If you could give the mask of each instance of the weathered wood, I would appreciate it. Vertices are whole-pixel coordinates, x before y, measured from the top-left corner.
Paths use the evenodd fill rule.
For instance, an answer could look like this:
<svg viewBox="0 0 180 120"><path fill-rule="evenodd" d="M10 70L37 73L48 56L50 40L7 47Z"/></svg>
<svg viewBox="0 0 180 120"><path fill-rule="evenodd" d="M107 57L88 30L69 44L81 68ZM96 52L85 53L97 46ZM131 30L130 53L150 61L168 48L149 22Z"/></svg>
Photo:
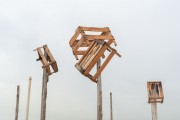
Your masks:
<svg viewBox="0 0 180 120"><path fill-rule="evenodd" d="M90 64L87 68L84 73L85 76L88 75L91 70L100 58L104 53L104 52L107 48L107 46L103 46L100 51L94 58Z"/></svg>
<svg viewBox="0 0 180 120"><path fill-rule="evenodd" d="M75 34L74 35L69 42L70 46L72 46L74 42L77 38L81 32L81 30L79 26L76 30Z"/></svg>
<svg viewBox="0 0 180 120"><path fill-rule="evenodd" d="M97 79L97 120L102 120L103 116L102 105L102 87L101 78L101 74L100 74ZM98 71L101 65L101 61L100 59L97 63L97 71Z"/></svg>
<svg viewBox="0 0 180 120"><path fill-rule="evenodd" d="M39 61L40 60L43 65L42 68L46 68L47 72L49 76L53 73L57 72L58 70L57 64L49 49L47 45L44 45L43 47L39 47L36 49L38 53L39 58L36 60ZM45 53L46 51L47 57L47 58L44 56L42 50L41 52L41 48L45 49L44 50ZM51 73L51 67L53 71Z"/></svg>
<svg viewBox="0 0 180 120"><path fill-rule="evenodd" d="M110 120L113 120L113 115L112 102L112 93L110 91Z"/></svg>
<svg viewBox="0 0 180 120"><path fill-rule="evenodd" d="M163 103L164 98L162 86L161 81L155 81L153 82L147 82L147 86L148 96L148 103L159 103L157 102ZM154 90L155 88L155 92ZM153 93L154 92L156 93Z"/></svg>
<svg viewBox="0 0 180 120"><path fill-rule="evenodd" d="M108 35L86 35L82 36L86 39L91 40L114 40L114 37L111 35L112 36Z"/></svg>
<svg viewBox="0 0 180 120"><path fill-rule="evenodd" d="M29 116L29 112L30 100L31 87L31 83L32 79L33 78L29 77L28 88L27 102L26 111L26 120L28 120Z"/></svg>
<svg viewBox="0 0 180 120"><path fill-rule="evenodd" d="M109 32L111 30L107 27L102 28L92 27L86 27L80 26L81 28L81 30L86 31L100 32Z"/></svg>
<svg viewBox="0 0 180 120"><path fill-rule="evenodd" d="M46 105L47 91L47 83L49 79L48 73L47 72L45 67L43 70L43 74L42 87L42 91L41 106L41 120L45 120L46 118ZM47 60L47 54L45 50L44 55L46 58Z"/></svg>
<svg viewBox="0 0 180 120"><path fill-rule="evenodd" d="M111 52L107 59L106 59L102 65L96 73L92 79L95 80L103 70L107 65L112 58L114 56L115 52Z"/></svg>
<svg viewBox="0 0 180 120"><path fill-rule="evenodd" d="M20 90L20 86L18 84L17 89L16 102L16 109L15 116L15 120L18 120L19 108L19 104Z"/></svg>

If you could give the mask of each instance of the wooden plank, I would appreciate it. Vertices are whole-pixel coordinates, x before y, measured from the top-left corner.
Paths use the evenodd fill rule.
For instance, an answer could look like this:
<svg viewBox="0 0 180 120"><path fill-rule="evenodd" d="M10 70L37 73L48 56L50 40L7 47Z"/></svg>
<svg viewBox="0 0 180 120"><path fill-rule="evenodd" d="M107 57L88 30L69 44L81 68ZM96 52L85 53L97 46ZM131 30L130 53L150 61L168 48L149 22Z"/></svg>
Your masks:
<svg viewBox="0 0 180 120"><path fill-rule="evenodd" d="M102 65L98 70L92 79L94 79L94 80L100 75L103 70L107 65L114 55L115 53L113 50L107 58Z"/></svg>
<svg viewBox="0 0 180 120"><path fill-rule="evenodd" d="M48 64L48 63L42 52L40 48L37 48L37 51L42 64L44 65L42 66L47 66Z"/></svg>
<svg viewBox="0 0 180 120"><path fill-rule="evenodd" d="M104 51L108 48L106 47L108 46L104 45L99 52L95 57L91 63L87 68L84 73L85 76L87 76L91 70L100 58L104 53Z"/></svg>
<svg viewBox="0 0 180 120"><path fill-rule="evenodd" d="M79 48L84 41L84 38L82 36L81 38L77 44L73 49L74 54L77 54L77 52Z"/></svg>
<svg viewBox="0 0 180 120"><path fill-rule="evenodd" d="M99 45L96 47L98 48L93 51L95 52L92 56L88 61L86 65L85 64L84 69L86 69L94 58L98 53L99 51L102 47L103 46Z"/></svg>
<svg viewBox="0 0 180 120"><path fill-rule="evenodd" d="M93 40L89 41L89 44L88 44L85 42L82 43L80 47L86 47L90 46L90 41L91 43L92 41ZM75 41L71 47L76 47L76 46L79 41L80 40L75 40Z"/></svg>
<svg viewBox="0 0 180 120"><path fill-rule="evenodd" d="M75 32L75 33L69 42L70 46L72 46L72 45L77 38L81 32L81 31L80 27L78 27Z"/></svg>
<svg viewBox="0 0 180 120"><path fill-rule="evenodd" d="M52 62L55 62L55 60L50 51L48 47L46 46L48 45L44 45L43 47L45 52L46 50L47 56L51 59L48 61Z"/></svg>
<svg viewBox="0 0 180 120"><path fill-rule="evenodd" d="M92 48L96 46L97 43L93 42L90 47L86 50L86 52L83 56L79 61L79 62L77 63L81 65L89 54L90 54L93 49Z"/></svg>
<svg viewBox="0 0 180 120"><path fill-rule="evenodd" d="M98 47L99 46L94 46L96 47L92 48L87 56L85 56L85 58L81 64L81 66L84 68L82 69L86 69L83 67L88 63L86 62L90 62L90 60L96 51Z"/></svg>
<svg viewBox="0 0 180 120"><path fill-rule="evenodd" d="M84 31L88 31L99 32L106 32L110 31L108 27L101 28L95 27L86 27L80 26L81 28L80 29Z"/></svg>
<svg viewBox="0 0 180 120"><path fill-rule="evenodd" d="M77 51L76 54L79 55L83 55L87 52L85 51Z"/></svg>
<svg viewBox="0 0 180 120"><path fill-rule="evenodd" d="M90 40L114 40L114 37L113 36L105 35L87 35L83 36L85 39Z"/></svg>

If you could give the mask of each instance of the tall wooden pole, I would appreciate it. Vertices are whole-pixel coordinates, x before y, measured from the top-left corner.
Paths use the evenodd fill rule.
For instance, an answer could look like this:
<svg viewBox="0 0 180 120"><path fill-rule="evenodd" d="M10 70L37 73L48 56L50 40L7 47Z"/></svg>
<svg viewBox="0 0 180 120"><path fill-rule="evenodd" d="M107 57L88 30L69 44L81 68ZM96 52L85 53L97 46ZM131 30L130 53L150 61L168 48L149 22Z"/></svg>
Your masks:
<svg viewBox="0 0 180 120"><path fill-rule="evenodd" d="M157 113L157 103L151 103L151 107L152 115L152 120L158 120Z"/></svg>
<svg viewBox="0 0 180 120"><path fill-rule="evenodd" d="M28 120L29 116L29 111L30 99L31 87L31 83L32 79L33 78L29 77L28 90L27 100L26 113L26 120Z"/></svg>
<svg viewBox="0 0 180 120"><path fill-rule="evenodd" d="M17 92L16 101L16 107L15 120L18 120L19 107L19 96L20 90L20 86L18 84L17 88Z"/></svg>
<svg viewBox="0 0 180 120"><path fill-rule="evenodd" d="M46 68L44 68L43 71L43 76L42 87L42 91L41 106L41 120L45 120L46 118L46 105L47 91L47 83L49 78L48 74L46 70ZM47 60L47 55L46 51L44 51L44 55L46 58Z"/></svg>
<svg viewBox="0 0 180 120"><path fill-rule="evenodd" d="M102 120L103 113L102 110L102 89L101 78L101 74L100 74L97 79L97 120ZM97 63L97 70L100 68L101 64L101 60L100 59Z"/></svg>
<svg viewBox="0 0 180 120"><path fill-rule="evenodd" d="M113 120L113 116L112 103L112 93L110 91L110 112L111 120Z"/></svg>

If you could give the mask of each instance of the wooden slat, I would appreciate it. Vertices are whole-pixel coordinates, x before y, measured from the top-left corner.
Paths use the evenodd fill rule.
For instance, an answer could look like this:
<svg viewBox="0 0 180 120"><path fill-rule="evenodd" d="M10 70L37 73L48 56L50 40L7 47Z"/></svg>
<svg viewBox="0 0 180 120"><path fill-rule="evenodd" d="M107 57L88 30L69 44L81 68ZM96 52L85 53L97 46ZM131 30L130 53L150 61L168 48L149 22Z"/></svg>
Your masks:
<svg viewBox="0 0 180 120"><path fill-rule="evenodd" d="M47 54L50 59L51 62L55 62L55 60L50 51L48 47L46 46L48 45L44 45L43 47Z"/></svg>
<svg viewBox="0 0 180 120"><path fill-rule="evenodd" d="M98 45L97 49L94 50L95 52L92 56L88 61L86 65L84 66L85 68L86 69L94 58L98 53L99 51L102 47L103 46Z"/></svg>
<svg viewBox="0 0 180 120"><path fill-rule="evenodd" d="M82 69L86 69L83 67L88 63L86 62L91 62L91 60L89 59L93 58L93 56L98 48L99 46L98 45L96 46L90 50L89 54L87 56L86 55L84 60L81 64L81 66L84 68Z"/></svg>
<svg viewBox="0 0 180 120"><path fill-rule="evenodd" d="M77 51L76 54L79 55L83 55L87 52L85 51Z"/></svg>
<svg viewBox="0 0 180 120"><path fill-rule="evenodd" d="M94 39L99 40L103 40L107 39L110 40L114 40L114 37L113 36L105 35L87 35L83 36L85 39L92 40L96 40Z"/></svg>
<svg viewBox="0 0 180 120"><path fill-rule="evenodd" d="M79 48L84 41L84 38L82 36L81 38L77 44L73 49L73 50L76 55Z"/></svg>
<svg viewBox="0 0 180 120"><path fill-rule="evenodd" d="M91 63L87 68L84 73L85 76L87 76L91 70L100 58L104 53L104 52L107 48L107 47L105 44L101 49L100 51L95 57Z"/></svg>
<svg viewBox="0 0 180 120"><path fill-rule="evenodd" d="M81 64L85 59L91 52L93 47L96 46L97 43L93 42L90 47L86 50L86 52L83 57L79 60L78 64L80 64L81 66Z"/></svg>
<svg viewBox="0 0 180 120"><path fill-rule="evenodd" d="M69 42L70 46L72 46L72 45L77 38L81 32L81 30L79 26L76 30L75 34L73 36Z"/></svg>
<svg viewBox="0 0 180 120"><path fill-rule="evenodd" d="M42 52L40 48L37 48L37 51L40 59L43 65L43 66L47 66L48 64L48 63Z"/></svg>
<svg viewBox="0 0 180 120"><path fill-rule="evenodd" d="M98 70L92 79L94 80L97 79L97 78L101 73L103 70L107 65L114 55L115 53L113 50L107 58L102 65Z"/></svg>
<svg viewBox="0 0 180 120"><path fill-rule="evenodd" d="M81 28L80 29L84 31L88 31L101 32L106 32L110 31L108 27L101 28L95 27L86 27L80 26Z"/></svg>

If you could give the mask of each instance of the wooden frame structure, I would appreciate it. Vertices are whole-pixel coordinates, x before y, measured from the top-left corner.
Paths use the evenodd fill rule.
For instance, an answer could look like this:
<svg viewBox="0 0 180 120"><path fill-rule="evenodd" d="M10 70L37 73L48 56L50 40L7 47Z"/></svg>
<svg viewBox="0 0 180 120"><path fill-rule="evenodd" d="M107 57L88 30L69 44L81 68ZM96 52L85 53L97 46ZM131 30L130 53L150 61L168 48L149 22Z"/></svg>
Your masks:
<svg viewBox="0 0 180 120"><path fill-rule="evenodd" d="M57 63L56 62L49 49L47 45L43 45L42 47L39 47L33 51L36 51L37 50L39 58L35 60L38 61L40 60L43 65L42 68L46 68L46 70L49 76L54 73L58 71ZM41 49L42 48L45 50L43 51L47 53L47 58L45 57ZM52 69L54 71L51 71L51 67Z"/></svg>
<svg viewBox="0 0 180 120"><path fill-rule="evenodd" d="M104 42L106 41L98 40L94 40L94 41L82 57L79 61L80 62L76 63L75 67L84 75L88 77L88 78L94 82L98 82L96 80L97 78L101 73L106 66L112 58L114 55L115 54L119 56L120 57L122 56L114 49L108 45L113 41ZM103 57L106 50L107 50L111 53L109 55L104 62L100 67L96 73L94 74L96 75L91 75L90 72L92 69L101 58L102 57Z"/></svg>
<svg viewBox="0 0 180 120"><path fill-rule="evenodd" d="M161 81L157 81L155 82L147 82L148 97L148 103L163 103L164 97L163 92L162 85Z"/></svg>
<svg viewBox="0 0 180 120"><path fill-rule="evenodd" d="M94 40L106 40L106 39L110 41L114 42L115 45L117 45L114 38L111 34L110 29L107 27L102 28L92 27L85 27L79 26L76 30L75 34L74 34L69 43L72 49L73 53L77 60L79 59L78 56L79 55L84 55L89 46L91 45ZM100 35L95 34L97 35L92 34L90 35L87 33L85 32L95 32L99 34ZM82 50L80 50L81 47L85 48Z"/></svg>

